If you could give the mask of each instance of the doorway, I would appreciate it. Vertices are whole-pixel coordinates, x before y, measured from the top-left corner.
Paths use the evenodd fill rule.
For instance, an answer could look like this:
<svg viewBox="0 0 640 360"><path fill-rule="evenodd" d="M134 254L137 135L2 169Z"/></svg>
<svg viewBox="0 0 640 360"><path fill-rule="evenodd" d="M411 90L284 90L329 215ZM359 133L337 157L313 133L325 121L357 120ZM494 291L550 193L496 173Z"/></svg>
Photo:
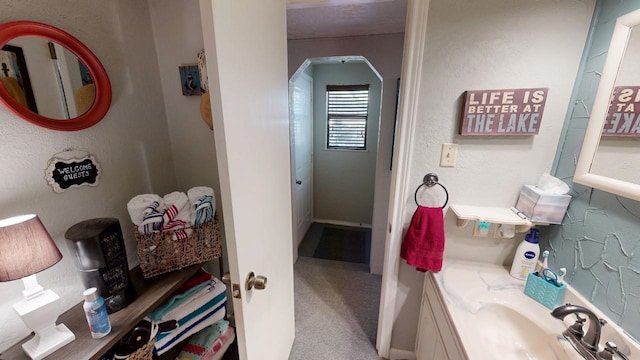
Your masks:
<svg viewBox="0 0 640 360"><path fill-rule="evenodd" d="M340 242L336 240L341 236L346 239L353 238L366 250L366 264L370 263L371 249L370 233L373 219L374 195L380 126L380 116L382 93L382 80L379 74L365 58L351 56L307 59L290 80L291 150L292 172L292 187L294 231L294 258L297 258L298 249L305 235L311 231L304 246L309 247L309 238L321 240L319 249L324 248L330 252L340 251ZM358 235L361 228L368 235L362 239ZM318 237L311 236L319 231ZM345 235L356 234L355 238Z"/></svg>

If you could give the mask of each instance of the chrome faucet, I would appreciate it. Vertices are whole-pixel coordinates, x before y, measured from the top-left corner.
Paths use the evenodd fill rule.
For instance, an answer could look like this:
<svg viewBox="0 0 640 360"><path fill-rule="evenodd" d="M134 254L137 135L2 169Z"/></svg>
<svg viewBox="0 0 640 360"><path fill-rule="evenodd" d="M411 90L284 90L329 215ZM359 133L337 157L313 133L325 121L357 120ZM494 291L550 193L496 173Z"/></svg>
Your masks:
<svg viewBox="0 0 640 360"><path fill-rule="evenodd" d="M558 319L563 320L568 314L583 314L589 317L589 327L585 334L582 330L582 325L584 322L584 318L579 316L575 324L573 325L565 331L565 338L568 331L571 335L570 336L577 338L583 343L586 348L593 351L597 351L599 343L602 325L603 325L607 322L600 319L590 310L584 307L577 305L567 304L555 308L551 313L552 316Z"/></svg>
<svg viewBox="0 0 640 360"><path fill-rule="evenodd" d="M558 307L551 312L551 315L556 318L562 320L569 314L575 314L577 318L576 322L564 331L563 335L584 358L592 360L610 359L612 358L603 352L599 354L598 349L602 326L607 322L597 317L591 310L578 305L567 304ZM583 328L583 324L587 319L580 314L585 315L589 318L588 328L585 334Z"/></svg>

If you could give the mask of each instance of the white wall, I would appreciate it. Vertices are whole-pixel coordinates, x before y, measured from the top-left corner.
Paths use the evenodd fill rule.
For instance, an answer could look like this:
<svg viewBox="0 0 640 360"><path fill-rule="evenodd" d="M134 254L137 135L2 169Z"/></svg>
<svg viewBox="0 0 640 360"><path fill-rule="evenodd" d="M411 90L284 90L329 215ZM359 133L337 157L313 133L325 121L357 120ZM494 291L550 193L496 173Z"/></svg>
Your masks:
<svg viewBox="0 0 640 360"><path fill-rule="evenodd" d="M289 76L291 76L307 58L359 55L366 58L383 78L383 93L378 144L378 155L376 163L375 188L373 216L372 241L370 269L372 273L381 274L382 270L384 250L384 243L387 226L387 217L389 201L389 190L391 173L389 169L391 158L396 102L396 79L400 78L404 35L400 34L320 39L292 40L288 42L288 55Z"/></svg>
<svg viewBox="0 0 640 360"><path fill-rule="evenodd" d="M313 125L314 151L313 149L314 218L367 225L372 223L374 200L374 185L379 126L381 91L382 82L365 62L354 63L320 64L313 65L314 71ZM327 149L327 106L326 93L327 85L359 85L370 84L366 144L367 149L363 151Z"/></svg>
<svg viewBox="0 0 640 360"><path fill-rule="evenodd" d="M73 132L63 132L43 129L16 117L6 107L0 107L0 125L2 129L2 141L0 145L0 160L3 170L0 176L0 219L22 213L38 213L64 255L61 262L39 274L40 283L60 294L64 310L81 301L83 287L64 238L64 231L77 222L96 217L115 217L119 219L125 238L130 267L137 264L132 229L126 208L127 201L136 194L148 192L165 193L175 190L176 181L152 30L146 2L128 1L89 2L82 0L20 1L0 0L0 23L26 19L50 24L62 29L78 38L94 52L101 61L110 77L113 90L112 105L104 120L89 129ZM61 194L54 193L44 179L44 170L53 155L69 147L85 150L93 154L103 170L98 187L72 188ZM10 306L20 300L22 285L20 281L0 283L0 352L30 333Z"/></svg>
<svg viewBox="0 0 640 360"><path fill-rule="evenodd" d="M178 67L184 65L197 65L197 53L204 48L199 2L195 1L179 2L168 0L149 1L149 8L151 19L163 96L172 148L172 157L176 172L177 184L177 191L186 191L193 186L208 186L214 188L216 207L216 211L222 221L222 207L220 201L220 188L214 138L214 133L203 120L200 111L201 96L183 96ZM214 274L219 275L217 264L209 264ZM224 237L224 222L220 221L221 230ZM223 254L227 254L225 241L223 244Z"/></svg>
<svg viewBox="0 0 640 360"><path fill-rule="evenodd" d="M450 194L449 204L457 204L510 207L515 204L521 185L535 183L542 173L550 171L594 7L595 1L563 1L545 0L530 2L503 0L478 1L468 0L432 0L430 5L418 113L422 114L411 140L411 183L417 187L426 173L435 171ZM464 90L528 88L548 86L549 92L539 134L534 136L500 137L495 136L465 137L457 135ZM523 239L523 233L510 240L471 237L471 227L457 228L452 214L447 213L445 220L446 242L445 257L509 265L516 245ZM397 318L393 333L392 348L413 350L423 276L400 260L400 273L396 312ZM439 168L440 144L449 142L460 144L456 168ZM407 208L405 229L415 208L412 189L405 196ZM440 196L438 188L433 188L433 197Z"/></svg>

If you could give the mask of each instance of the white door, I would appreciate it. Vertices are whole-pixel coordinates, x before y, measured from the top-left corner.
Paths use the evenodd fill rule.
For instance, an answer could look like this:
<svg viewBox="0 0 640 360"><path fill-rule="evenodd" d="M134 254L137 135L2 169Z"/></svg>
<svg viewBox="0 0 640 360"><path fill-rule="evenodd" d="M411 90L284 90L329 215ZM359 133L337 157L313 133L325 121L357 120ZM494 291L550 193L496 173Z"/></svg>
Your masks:
<svg viewBox="0 0 640 360"><path fill-rule="evenodd" d="M285 0L200 0L200 6L211 97L214 131L221 189L221 200L231 281L241 297L233 299L240 357L244 360L282 360L288 358L295 334L294 317L291 190L289 135L288 90ZM268 277L265 290L246 290L245 279L250 272Z"/></svg>
<svg viewBox="0 0 640 360"><path fill-rule="evenodd" d="M312 192L313 188L312 183L312 120L313 78L301 72L290 83L289 95L290 105L290 121L292 173L293 177L292 182L294 241L294 258L297 259L297 250L312 222L312 215L313 201Z"/></svg>

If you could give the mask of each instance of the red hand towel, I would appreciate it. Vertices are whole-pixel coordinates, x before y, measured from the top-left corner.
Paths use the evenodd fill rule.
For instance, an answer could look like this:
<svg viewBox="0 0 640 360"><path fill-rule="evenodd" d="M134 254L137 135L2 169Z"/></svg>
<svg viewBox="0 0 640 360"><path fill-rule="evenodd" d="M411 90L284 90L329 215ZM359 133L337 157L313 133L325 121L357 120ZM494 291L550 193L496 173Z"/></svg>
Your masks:
<svg viewBox="0 0 640 360"><path fill-rule="evenodd" d="M437 272L441 270L442 266L445 239L444 230L444 222L442 208L437 208L418 206L414 214L401 246L401 258L405 259L408 264L423 272L428 270Z"/></svg>

